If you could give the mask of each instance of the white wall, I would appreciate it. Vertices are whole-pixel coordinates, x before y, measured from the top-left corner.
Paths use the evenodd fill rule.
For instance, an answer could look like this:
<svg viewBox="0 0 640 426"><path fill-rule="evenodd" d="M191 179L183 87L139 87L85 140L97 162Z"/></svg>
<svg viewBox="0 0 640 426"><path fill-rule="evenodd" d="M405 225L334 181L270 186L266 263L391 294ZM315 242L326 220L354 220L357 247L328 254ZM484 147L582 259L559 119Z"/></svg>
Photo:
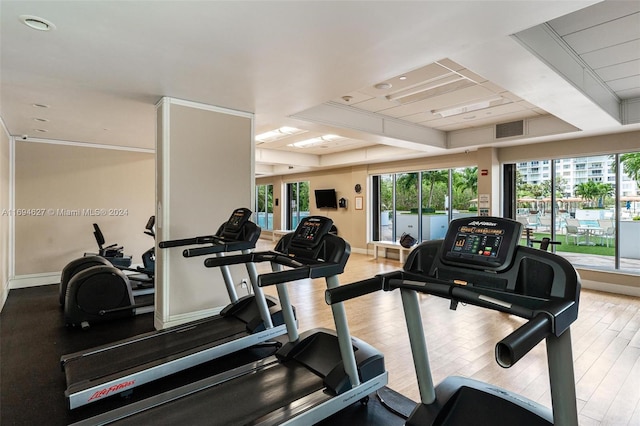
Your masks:
<svg viewBox="0 0 640 426"><path fill-rule="evenodd" d="M200 104L168 98L164 98L158 105L157 158L157 232L159 241L214 234L220 225L227 220L234 209L240 207L253 208L254 178L253 115ZM204 268L202 258L184 259L181 247L156 251L156 328L162 328L213 314L229 302L220 271L214 268Z"/></svg>
<svg viewBox="0 0 640 426"><path fill-rule="evenodd" d="M10 190L11 186L10 181L10 145L11 141L4 123L0 116L0 311L8 295L10 274Z"/></svg>
<svg viewBox="0 0 640 426"><path fill-rule="evenodd" d="M15 215L15 282L11 287L24 286L25 276L52 275L48 283L56 283L60 272L68 262L82 256L86 252L97 252L98 247L93 234L93 223L98 223L108 243L117 243L124 246L125 254L132 255L134 263L141 263L141 254L154 244L153 240L143 232L148 219L154 212L155 184L155 153L98 148L89 145L41 143L30 141L15 140L15 209L32 213Z"/></svg>

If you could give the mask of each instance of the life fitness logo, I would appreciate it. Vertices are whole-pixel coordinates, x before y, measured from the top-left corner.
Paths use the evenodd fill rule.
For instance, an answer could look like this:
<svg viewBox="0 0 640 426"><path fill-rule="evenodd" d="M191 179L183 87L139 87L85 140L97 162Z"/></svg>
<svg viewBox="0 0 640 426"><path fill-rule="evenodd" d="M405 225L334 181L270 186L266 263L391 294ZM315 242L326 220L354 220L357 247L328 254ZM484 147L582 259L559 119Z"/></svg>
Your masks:
<svg viewBox="0 0 640 426"><path fill-rule="evenodd" d="M87 401L92 401L97 399L102 398L112 393L118 392L131 386L135 384L135 380L127 381L105 388L94 393Z"/></svg>
<svg viewBox="0 0 640 426"><path fill-rule="evenodd" d="M489 226L493 227L497 226L497 223L493 222L483 221L473 221L468 223L468 226Z"/></svg>

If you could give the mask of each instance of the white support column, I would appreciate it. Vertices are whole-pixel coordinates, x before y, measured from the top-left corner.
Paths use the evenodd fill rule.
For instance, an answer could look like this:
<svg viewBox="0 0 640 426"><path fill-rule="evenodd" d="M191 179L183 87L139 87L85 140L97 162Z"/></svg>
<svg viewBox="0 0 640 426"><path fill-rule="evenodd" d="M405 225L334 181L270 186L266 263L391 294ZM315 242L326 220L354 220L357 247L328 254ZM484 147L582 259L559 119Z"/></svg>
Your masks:
<svg viewBox="0 0 640 426"><path fill-rule="evenodd" d="M252 208L254 195L254 133L253 114L170 98L163 98L157 105L156 176L156 228L158 241L214 234L235 208L242 207ZM187 258L182 257L182 248L156 249L156 302L155 325L158 329L164 328L215 314L229 302L221 273L217 268L205 268L201 257ZM241 264L230 268L237 283L248 273Z"/></svg>
<svg viewBox="0 0 640 426"><path fill-rule="evenodd" d="M477 150L478 176L478 197L479 201L478 208L478 214L482 216L482 210L484 205L485 197L483 196L489 195L488 206L488 216L500 216L501 191L500 180L501 170L496 148L488 148L481 148Z"/></svg>

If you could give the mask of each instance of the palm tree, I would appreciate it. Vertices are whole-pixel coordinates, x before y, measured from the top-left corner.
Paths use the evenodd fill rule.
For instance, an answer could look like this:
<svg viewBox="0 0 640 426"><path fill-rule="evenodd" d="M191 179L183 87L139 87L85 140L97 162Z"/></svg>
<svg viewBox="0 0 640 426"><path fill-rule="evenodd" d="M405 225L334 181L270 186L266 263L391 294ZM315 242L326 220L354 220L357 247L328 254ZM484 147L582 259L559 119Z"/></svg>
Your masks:
<svg viewBox="0 0 640 426"><path fill-rule="evenodd" d="M590 180L585 182L577 184L575 187L575 194L586 200L591 204L595 203L597 200L597 204L601 206L603 202L604 197L613 195L613 187L610 183L605 183L595 182Z"/></svg>
<svg viewBox="0 0 640 426"><path fill-rule="evenodd" d="M468 167L463 169L461 173L459 172L455 174L454 187L459 190L462 191L469 189L473 196L477 194L478 179L477 172L477 167Z"/></svg>
<svg viewBox="0 0 640 426"><path fill-rule="evenodd" d="M418 173L405 173L396 175L396 210L410 210L417 207L416 202L418 191Z"/></svg>
<svg viewBox="0 0 640 426"><path fill-rule="evenodd" d="M435 188L436 183L448 183L448 170L434 170L432 171L428 171L422 172L422 183L423 187L428 186L429 190L428 201L426 207L431 207L433 202L434 186Z"/></svg>
<svg viewBox="0 0 640 426"><path fill-rule="evenodd" d="M596 182L589 180L590 181L583 182L575 185L574 190L575 194L590 203L594 200L598 193Z"/></svg>
<svg viewBox="0 0 640 426"><path fill-rule="evenodd" d="M640 152L638 153L625 153L620 156L620 161L622 164L624 173L636 181L640 187Z"/></svg>
<svg viewBox="0 0 640 426"><path fill-rule="evenodd" d="M300 205L297 211L304 212L309 212L309 181L304 181L299 183L299 199Z"/></svg>
<svg viewBox="0 0 640 426"><path fill-rule="evenodd" d="M563 194L563 190L567 183L567 180L560 176L556 176L555 181L555 194L557 198L561 198ZM542 181L541 186L543 190L543 196L551 196L552 192L551 183L551 179Z"/></svg>
<svg viewBox="0 0 640 426"><path fill-rule="evenodd" d="M614 188L612 184L608 183L598 183L597 186L598 194L597 192L598 203L598 207L603 207L604 205L604 201L605 197L609 197L613 196L614 192Z"/></svg>

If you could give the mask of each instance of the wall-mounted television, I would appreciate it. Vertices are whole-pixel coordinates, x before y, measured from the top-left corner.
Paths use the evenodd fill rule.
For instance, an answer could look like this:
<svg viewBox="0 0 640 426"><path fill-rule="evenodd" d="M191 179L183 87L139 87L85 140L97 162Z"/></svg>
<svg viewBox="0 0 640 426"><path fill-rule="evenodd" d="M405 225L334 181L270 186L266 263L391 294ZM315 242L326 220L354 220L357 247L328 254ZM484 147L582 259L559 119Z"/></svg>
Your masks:
<svg viewBox="0 0 640 426"><path fill-rule="evenodd" d="M338 206L337 202L337 198L335 189L315 189L316 208L332 208L337 209Z"/></svg>

